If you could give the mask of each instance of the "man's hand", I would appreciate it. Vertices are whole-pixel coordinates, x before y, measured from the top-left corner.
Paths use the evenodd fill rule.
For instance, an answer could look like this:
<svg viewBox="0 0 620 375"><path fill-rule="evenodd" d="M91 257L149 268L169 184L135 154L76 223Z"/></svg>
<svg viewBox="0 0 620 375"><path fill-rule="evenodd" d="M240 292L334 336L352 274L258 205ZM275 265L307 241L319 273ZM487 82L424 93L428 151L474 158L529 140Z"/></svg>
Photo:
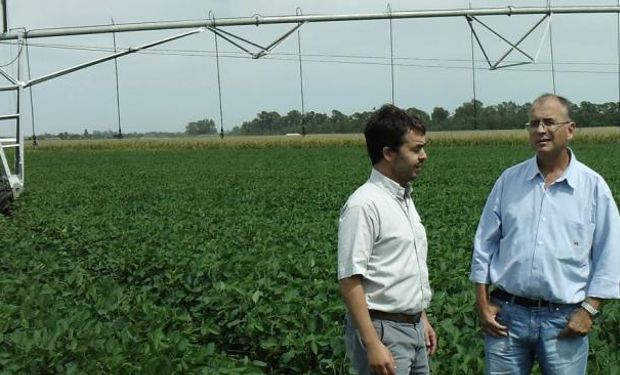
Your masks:
<svg viewBox="0 0 620 375"><path fill-rule="evenodd" d="M558 336L558 338L566 338L580 336L585 336L591 331L593 323L590 315L585 310L581 308L577 308L572 314L566 327L562 330Z"/></svg>
<svg viewBox="0 0 620 375"><path fill-rule="evenodd" d="M396 375L396 369L395 362L389 350L381 341L378 340L370 344L366 345L367 357L370 366L374 372L379 375Z"/></svg>
<svg viewBox="0 0 620 375"><path fill-rule="evenodd" d="M425 341L427 352L429 356L433 356L436 352L438 347L438 343L436 334L432 326L429 321L427 316L424 311L422 314L422 319L424 324L425 336Z"/></svg>
<svg viewBox="0 0 620 375"><path fill-rule="evenodd" d="M508 328L505 326L497 322L496 318L498 313L501 311L501 307L498 306L490 302L486 303L478 303L478 310L480 321L481 328L487 333L495 337L506 337L508 334Z"/></svg>
<svg viewBox="0 0 620 375"><path fill-rule="evenodd" d="M505 326L498 323L496 319L498 314L501 310L501 308L489 300L489 286L486 284L476 283L476 303L478 307L478 315L480 318L480 327L487 333L492 336L499 337L504 337L508 336L508 327Z"/></svg>
<svg viewBox="0 0 620 375"><path fill-rule="evenodd" d="M508 327L505 326L497 322L496 318L501 308L490 301L488 294L488 284L476 283L476 298L481 328L487 333L495 337L504 337L508 336Z"/></svg>

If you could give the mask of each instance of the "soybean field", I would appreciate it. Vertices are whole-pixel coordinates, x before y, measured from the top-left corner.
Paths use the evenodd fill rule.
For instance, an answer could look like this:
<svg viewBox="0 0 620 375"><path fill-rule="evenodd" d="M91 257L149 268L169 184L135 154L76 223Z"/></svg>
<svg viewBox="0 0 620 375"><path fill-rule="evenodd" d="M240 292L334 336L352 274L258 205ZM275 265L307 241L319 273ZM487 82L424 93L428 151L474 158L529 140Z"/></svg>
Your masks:
<svg viewBox="0 0 620 375"><path fill-rule="evenodd" d="M338 211L350 193L366 180L371 170L361 138L255 142L159 143L137 142L121 147L104 144L57 145L27 150L26 192L14 204L12 217L0 216L0 374L349 374L342 337L345 308L339 297L336 273ZM486 197L502 169L533 155L524 137L479 140L435 140L430 136L427 163L412 192L428 234L430 279L434 294L428 314L439 336L439 351L432 360L433 374L481 374L483 363L482 335L478 328L473 286L468 279L473 236ZM589 374L620 374L620 305L608 303L591 336ZM576 157L603 175L620 203L620 136L578 142L573 145Z"/></svg>

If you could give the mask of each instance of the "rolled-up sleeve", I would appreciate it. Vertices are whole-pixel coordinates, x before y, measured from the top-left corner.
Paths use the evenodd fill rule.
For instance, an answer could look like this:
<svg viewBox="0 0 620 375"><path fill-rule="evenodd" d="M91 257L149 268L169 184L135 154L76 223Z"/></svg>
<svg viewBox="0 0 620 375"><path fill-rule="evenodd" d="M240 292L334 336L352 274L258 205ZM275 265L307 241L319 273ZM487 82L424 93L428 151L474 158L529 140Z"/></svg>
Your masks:
<svg viewBox="0 0 620 375"><path fill-rule="evenodd" d="M501 200L502 182L503 180L501 176L494 186L488 198L484 208L475 234L470 277L471 281L478 283L491 284L489 270L491 261L494 255L499 248L499 243L501 235L501 208L500 204Z"/></svg>
<svg viewBox="0 0 620 375"><path fill-rule="evenodd" d="M342 208L339 222L338 241L338 280L355 275L365 275L373 246L376 230L375 225L370 211L367 207L360 205L346 205Z"/></svg>
<svg viewBox="0 0 620 375"><path fill-rule="evenodd" d="M620 216L611 192L606 184L603 182L598 186L597 193L596 206L594 212L594 218L595 228L593 236L592 249L592 270L587 291L587 296L605 299L615 299L620 298L620 258Z"/></svg>

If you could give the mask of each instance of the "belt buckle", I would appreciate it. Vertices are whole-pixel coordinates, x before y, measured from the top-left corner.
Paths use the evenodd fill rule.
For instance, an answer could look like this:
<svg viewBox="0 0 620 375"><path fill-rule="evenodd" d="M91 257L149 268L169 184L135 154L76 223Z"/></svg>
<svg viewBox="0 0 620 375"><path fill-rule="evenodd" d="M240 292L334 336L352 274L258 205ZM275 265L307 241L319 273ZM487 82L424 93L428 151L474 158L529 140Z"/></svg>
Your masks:
<svg viewBox="0 0 620 375"><path fill-rule="evenodd" d="M552 303L541 298L536 298L538 299L532 300L535 302L535 306L532 307L539 309L542 308L552 307L553 304Z"/></svg>

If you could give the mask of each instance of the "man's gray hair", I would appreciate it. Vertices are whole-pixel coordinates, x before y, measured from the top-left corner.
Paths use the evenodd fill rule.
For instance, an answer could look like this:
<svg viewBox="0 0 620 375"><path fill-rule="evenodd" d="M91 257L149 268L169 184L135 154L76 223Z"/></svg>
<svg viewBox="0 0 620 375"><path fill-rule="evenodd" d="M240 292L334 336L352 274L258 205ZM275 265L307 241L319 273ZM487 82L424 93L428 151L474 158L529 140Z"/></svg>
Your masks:
<svg viewBox="0 0 620 375"><path fill-rule="evenodd" d="M532 104L532 108L537 105L545 101L550 99L554 99L558 101L563 107L568 121L571 121L570 111L572 104L569 100L562 96L555 94L549 93L545 93L536 98Z"/></svg>

